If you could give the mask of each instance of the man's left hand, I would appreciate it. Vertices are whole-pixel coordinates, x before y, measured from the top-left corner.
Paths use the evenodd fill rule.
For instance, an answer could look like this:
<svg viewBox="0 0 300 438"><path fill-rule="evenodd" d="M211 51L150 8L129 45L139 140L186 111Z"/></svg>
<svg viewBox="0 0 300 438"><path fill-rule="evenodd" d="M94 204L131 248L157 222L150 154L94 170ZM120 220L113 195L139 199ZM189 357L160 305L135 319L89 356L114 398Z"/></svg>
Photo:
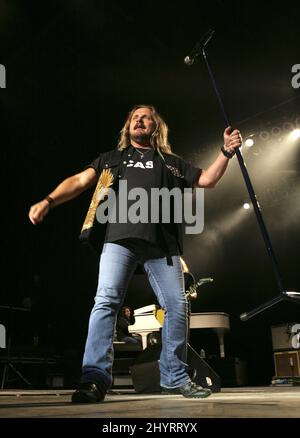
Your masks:
<svg viewBox="0 0 300 438"><path fill-rule="evenodd" d="M234 131L230 126L225 129L224 134L224 149L233 155L235 152L236 148L238 148L242 146L242 137L240 131L236 129Z"/></svg>

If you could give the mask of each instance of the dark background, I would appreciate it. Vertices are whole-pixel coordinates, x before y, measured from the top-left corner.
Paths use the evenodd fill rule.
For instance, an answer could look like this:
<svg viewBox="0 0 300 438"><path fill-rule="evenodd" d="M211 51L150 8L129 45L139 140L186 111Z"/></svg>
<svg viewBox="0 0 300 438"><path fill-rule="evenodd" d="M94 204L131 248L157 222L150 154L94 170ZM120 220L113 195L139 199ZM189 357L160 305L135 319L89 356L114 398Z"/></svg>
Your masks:
<svg viewBox="0 0 300 438"><path fill-rule="evenodd" d="M170 138L174 151L200 167L206 167L218 153L225 125L202 59L191 68L182 61L204 32L211 28L217 32L208 47L208 56L232 124L241 130L244 136L253 135L256 144L243 152L278 259L285 288L299 290L299 157L299 140L293 143L286 139L290 130L300 125L299 90L291 86L291 66L299 62L299 1L287 1L277 6L273 2L213 0L209 1L96 1L88 0L32 1L0 0L0 63L6 66L6 89L0 89L2 191L1 276L1 306L32 306L32 312L11 312L16 343L24 348L34 344L59 355L73 350L80 358L86 335L88 318L93 301L97 279L97 261L77 240L92 192L85 193L79 198L52 211L43 224L35 227L27 220L29 207L50 192L64 178L80 171L101 152L115 147L121 127L130 108L137 103L150 103L156 106L170 127ZM250 384L269 383L274 373L270 327L274 324L299 321L299 305L292 303L282 303L246 322L240 322L239 315L274 297L277 289L258 227L252 210L244 211L242 207L248 196L237 162L234 158L227 173L216 188L205 192L205 226L203 234L186 238L185 259L196 278L212 276L214 283L202 287L198 299L191 304L194 312L217 311L229 312L231 319L231 330L226 339L227 355L244 358L248 363ZM154 298L145 278L136 276L129 287L127 302L134 308L153 303ZM217 341L196 331L190 336L193 347L206 349L207 354L217 353ZM2 309L1 320L7 321L7 312Z"/></svg>

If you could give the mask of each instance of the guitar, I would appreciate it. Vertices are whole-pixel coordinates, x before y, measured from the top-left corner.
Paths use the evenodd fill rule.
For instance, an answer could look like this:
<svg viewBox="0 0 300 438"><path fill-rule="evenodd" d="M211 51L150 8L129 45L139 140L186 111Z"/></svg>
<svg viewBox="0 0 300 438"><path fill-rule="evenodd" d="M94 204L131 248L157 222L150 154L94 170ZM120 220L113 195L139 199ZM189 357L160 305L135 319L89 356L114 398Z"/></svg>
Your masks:
<svg viewBox="0 0 300 438"><path fill-rule="evenodd" d="M188 300L197 298L197 288L201 286L206 283L209 283L214 281L213 278L202 278L198 280L198 281L194 283L186 290L185 295L186 299Z"/></svg>

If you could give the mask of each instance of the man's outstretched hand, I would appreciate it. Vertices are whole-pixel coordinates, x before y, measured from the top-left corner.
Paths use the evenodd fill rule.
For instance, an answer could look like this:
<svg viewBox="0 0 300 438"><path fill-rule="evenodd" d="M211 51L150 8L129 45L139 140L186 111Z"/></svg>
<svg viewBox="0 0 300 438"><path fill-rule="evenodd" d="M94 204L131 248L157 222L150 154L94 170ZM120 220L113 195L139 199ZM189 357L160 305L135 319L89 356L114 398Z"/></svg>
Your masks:
<svg viewBox="0 0 300 438"><path fill-rule="evenodd" d="M43 221L44 217L49 213L50 207L49 202L45 199L37 203L32 206L31 207L29 211L29 218L31 222L35 225Z"/></svg>

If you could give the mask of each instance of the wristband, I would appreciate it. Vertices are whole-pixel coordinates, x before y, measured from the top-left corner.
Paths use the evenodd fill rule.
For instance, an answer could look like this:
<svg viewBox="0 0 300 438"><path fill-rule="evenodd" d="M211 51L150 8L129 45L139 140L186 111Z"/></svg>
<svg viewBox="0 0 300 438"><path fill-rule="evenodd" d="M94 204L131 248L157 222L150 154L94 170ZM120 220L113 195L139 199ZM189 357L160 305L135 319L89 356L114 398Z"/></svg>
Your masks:
<svg viewBox="0 0 300 438"><path fill-rule="evenodd" d="M48 201L49 205L49 208L51 208L51 206L54 202L53 198L49 197L51 196L47 196L44 198Z"/></svg>
<svg viewBox="0 0 300 438"><path fill-rule="evenodd" d="M230 159L234 156L235 152L234 153L230 152L225 149L224 144L221 148L222 153L228 158Z"/></svg>

